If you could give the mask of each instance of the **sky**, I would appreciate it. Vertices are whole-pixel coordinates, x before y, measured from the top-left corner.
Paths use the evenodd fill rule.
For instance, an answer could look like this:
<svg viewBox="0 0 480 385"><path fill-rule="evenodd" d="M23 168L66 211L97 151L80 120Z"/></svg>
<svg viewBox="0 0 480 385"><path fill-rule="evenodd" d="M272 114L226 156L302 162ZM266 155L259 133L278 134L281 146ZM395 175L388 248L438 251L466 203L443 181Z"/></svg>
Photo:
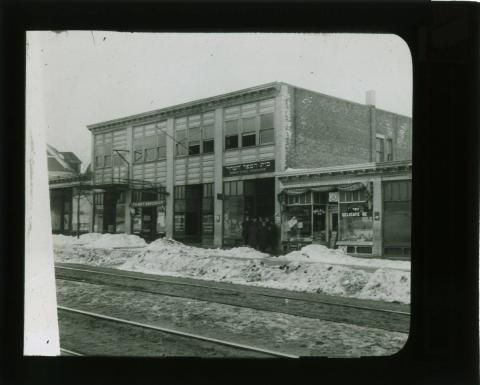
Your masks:
<svg viewBox="0 0 480 385"><path fill-rule="evenodd" d="M411 117L412 101L412 66L409 48L402 39L394 35L354 34L234 33L132 33L97 31L68 31L60 33L44 31L27 32L27 120L34 121L36 128L45 132L47 142L61 151L72 151L83 161L82 170L90 163L91 135L86 126L91 124L157 109L275 81L283 82L360 103L365 103L365 91L376 90L376 107Z"/></svg>

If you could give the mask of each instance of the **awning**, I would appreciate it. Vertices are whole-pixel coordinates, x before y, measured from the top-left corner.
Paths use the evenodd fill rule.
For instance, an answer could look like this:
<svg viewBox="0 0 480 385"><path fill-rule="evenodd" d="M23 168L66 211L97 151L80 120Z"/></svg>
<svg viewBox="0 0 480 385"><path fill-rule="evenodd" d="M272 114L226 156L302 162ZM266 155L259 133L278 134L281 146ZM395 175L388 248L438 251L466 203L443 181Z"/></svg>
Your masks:
<svg viewBox="0 0 480 385"><path fill-rule="evenodd" d="M356 182L358 183L354 183L345 185L337 186L337 189L340 191L355 191L360 190L366 188L366 185L360 182Z"/></svg>

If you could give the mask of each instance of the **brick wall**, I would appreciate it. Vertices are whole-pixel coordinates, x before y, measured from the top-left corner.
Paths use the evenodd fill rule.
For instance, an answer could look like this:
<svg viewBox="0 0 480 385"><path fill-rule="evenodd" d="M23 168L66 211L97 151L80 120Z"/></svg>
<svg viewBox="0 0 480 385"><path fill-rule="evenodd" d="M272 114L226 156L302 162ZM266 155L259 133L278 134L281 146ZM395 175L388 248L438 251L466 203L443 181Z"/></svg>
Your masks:
<svg viewBox="0 0 480 385"><path fill-rule="evenodd" d="M291 131L287 137L287 167L296 168L322 167L370 162L370 112L369 107L298 88L291 87L290 91L292 95L293 106Z"/></svg>
<svg viewBox="0 0 480 385"><path fill-rule="evenodd" d="M376 132L385 135L386 138L391 138L393 141L393 146L394 160L411 160L412 156L411 154L412 146L412 120L408 117L377 109L375 114L376 118Z"/></svg>

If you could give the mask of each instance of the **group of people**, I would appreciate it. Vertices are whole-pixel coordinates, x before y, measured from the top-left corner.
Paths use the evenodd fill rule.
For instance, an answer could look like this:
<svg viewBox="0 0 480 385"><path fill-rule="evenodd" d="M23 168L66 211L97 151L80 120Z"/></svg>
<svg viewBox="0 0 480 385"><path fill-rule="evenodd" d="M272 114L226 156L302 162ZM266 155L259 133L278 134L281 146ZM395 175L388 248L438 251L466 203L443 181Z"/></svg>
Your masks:
<svg viewBox="0 0 480 385"><path fill-rule="evenodd" d="M266 252L268 250L271 254L275 254L276 250L277 234L277 229L274 221L267 217L252 217L246 216L243 224L242 233L244 244L249 246L262 252Z"/></svg>

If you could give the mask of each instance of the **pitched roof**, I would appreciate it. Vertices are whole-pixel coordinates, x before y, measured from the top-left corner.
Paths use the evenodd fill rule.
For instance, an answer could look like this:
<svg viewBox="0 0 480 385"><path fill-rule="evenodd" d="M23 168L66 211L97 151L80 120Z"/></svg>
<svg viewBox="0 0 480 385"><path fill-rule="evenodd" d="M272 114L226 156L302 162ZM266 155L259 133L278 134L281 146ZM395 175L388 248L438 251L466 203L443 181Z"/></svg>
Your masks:
<svg viewBox="0 0 480 385"><path fill-rule="evenodd" d="M71 163L82 163L82 161L72 152L61 152L59 153L63 155L65 161Z"/></svg>

